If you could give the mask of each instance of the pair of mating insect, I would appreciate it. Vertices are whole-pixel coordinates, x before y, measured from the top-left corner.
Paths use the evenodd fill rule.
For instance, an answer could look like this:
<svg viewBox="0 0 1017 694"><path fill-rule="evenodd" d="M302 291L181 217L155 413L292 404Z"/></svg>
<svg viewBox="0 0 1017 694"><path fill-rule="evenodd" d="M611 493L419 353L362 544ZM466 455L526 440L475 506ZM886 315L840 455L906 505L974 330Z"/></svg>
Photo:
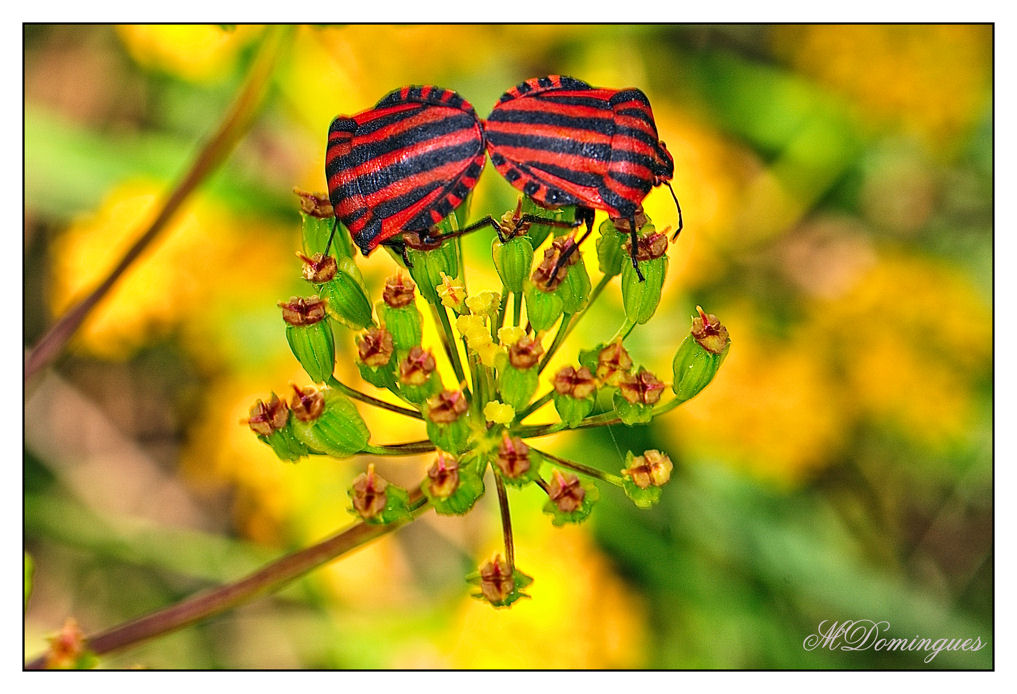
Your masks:
<svg viewBox="0 0 1017 694"><path fill-rule="evenodd" d="M490 225L503 240L506 229L490 216L449 235L433 236L429 230L459 207L478 181L488 153L495 168L508 182L547 209L576 205L576 223L557 222L530 215L516 215L509 236L533 222L568 228L586 223L586 233L558 259L553 277L592 230L594 210L604 210L612 220L627 221L632 263L642 281L637 260L637 218L644 198L655 185L667 184L674 174L673 158L659 139L648 98L637 88L619 90L596 88L571 77L554 75L525 81L503 94L485 123L479 119L470 103L453 91L432 86L406 86L387 95L372 109L350 117L335 117L329 129L325 165L329 196L338 221L342 221L365 256L380 244L401 248L405 259L405 234L412 233L426 245ZM681 229L681 207L676 235Z"/></svg>

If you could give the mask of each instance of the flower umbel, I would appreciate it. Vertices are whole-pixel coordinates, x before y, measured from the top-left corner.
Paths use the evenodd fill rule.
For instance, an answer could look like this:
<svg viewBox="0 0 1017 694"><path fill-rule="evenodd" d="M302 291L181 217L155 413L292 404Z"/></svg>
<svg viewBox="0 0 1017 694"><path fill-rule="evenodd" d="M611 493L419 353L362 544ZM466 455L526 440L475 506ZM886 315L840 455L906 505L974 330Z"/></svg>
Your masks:
<svg viewBox="0 0 1017 694"><path fill-rule="evenodd" d="M648 321L658 306L667 265L668 239L639 211L634 235L623 219L601 223L596 251L602 276L594 290L575 235L574 209L546 210L525 199L501 218L491 252L502 286L468 290L455 220L444 219L426 232L400 234L404 249L391 256L406 266L388 277L372 307L349 240L340 229L331 254L323 253L333 223L327 196L300 192L304 235L303 276L323 294L280 303L293 352L317 385L294 388L289 403L274 395L253 405L243 422L283 460L295 461L312 454L344 458L355 455L400 456L437 451L421 474L417 498L380 476L371 462L348 489L350 510L366 523L383 524L408 521L424 502L440 514L465 515L485 492L485 476L496 485L505 548L467 579L480 589L476 596L499 608L513 604L532 580L516 568L508 489L537 485L548 495L543 510L556 526L585 521L599 497L598 483L620 486L638 507L657 503L674 467L669 456L653 448L638 456L629 451L621 475L533 448L528 439L566 429L578 429L622 422L630 426L646 423L696 394L714 376L730 345L727 331L714 316L699 309L688 336L674 356L674 398L664 401L667 384L645 368L635 368L625 342L633 328ZM597 297L618 276L626 314L614 339L579 352L579 361L543 375L544 369ZM428 441L375 444L353 401L424 420ZM355 364L364 380L401 404L383 400L340 382L332 372L345 342L355 342ZM559 418L543 425L524 421L552 400ZM442 387L442 358L457 378L453 388ZM635 239L637 272L627 251ZM423 328L428 312L434 320L431 333Z"/></svg>

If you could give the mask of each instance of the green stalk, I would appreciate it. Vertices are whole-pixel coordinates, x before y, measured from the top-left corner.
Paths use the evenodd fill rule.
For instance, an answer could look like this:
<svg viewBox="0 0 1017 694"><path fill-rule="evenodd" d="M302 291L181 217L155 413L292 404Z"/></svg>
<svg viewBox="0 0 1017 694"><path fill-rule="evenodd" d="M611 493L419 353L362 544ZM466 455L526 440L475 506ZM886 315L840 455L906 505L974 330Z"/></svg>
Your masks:
<svg viewBox="0 0 1017 694"><path fill-rule="evenodd" d="M444 305L436 306L432 304L431 309L436 323L441 329L439 336L441 337L444 348L459 382L461 384L467 381L450 322L447 314L447 310ZM470 397L469 389L465 389L465 394Z"/></svg>
<svg viewBox="0 0 1017 694"><path fill-rule="evenodd" d="M550 346L540 361L538 368L538 374L542 372L550 360L558 350L563 343L567 334L569 325L574 317L570 314L563 314L559 326L559 328Z"/></svg>
<svg viewBox="0 0 1017 694"><path fill-rule="evenodd" d="M621 487L623 483L623 479L619 476L608 473L604 471L556 456L531 447L532 450L557 465L574 471L587 476Z"/></svg>
<svg viewBox="0 0 1017 694"><path fill-rule="evenodd" d="M613 277L609 275L603 275L599 282L592 291L588 302L573 318L566 331L565 335L566 339L568 336L598 298L603 291L608 285Z"/></svg>
<svg viewBox="0 0 1017 694"><path fill-rule="evenodd" d="M508 295L509 293L507 289L503 289L500 301L496 322L492 321L491 335L493 341L497 342L498 338L497 331L503 326L507 311L508 299Z"/></svg>
<svg viewBox="0 0 1017 694"><path fill-rule="evenodd" d="M390 456L392 457L416 455L430 452L435 450L435 446L432 442L426 440L397 444L368 445L359 453L381 456Z"/></svg>
<svg viewBox="0 0 1017 694"><path fill-rule="evenodd" d="M363 393L342 383L333 376L327 381L329 386L343 393L349 397L371 405L417 419L423 418L419 411L403 407L386 402Z"/></svg>
<svg viewBox="0 0 1017 694"><path fill-rule="evenodd" d="M552 400L555 391L553 389L535 401L531 402L527 407L517 414L517 421L521 422L525 418Z"/></svg>
<svg viewBox="0 0 1017 694"><path fill-rule="evenodd" d="M521 320L522 297L521 292L514 292L513 295L514 302L513 307L513 325L519 328Z"/></svg>

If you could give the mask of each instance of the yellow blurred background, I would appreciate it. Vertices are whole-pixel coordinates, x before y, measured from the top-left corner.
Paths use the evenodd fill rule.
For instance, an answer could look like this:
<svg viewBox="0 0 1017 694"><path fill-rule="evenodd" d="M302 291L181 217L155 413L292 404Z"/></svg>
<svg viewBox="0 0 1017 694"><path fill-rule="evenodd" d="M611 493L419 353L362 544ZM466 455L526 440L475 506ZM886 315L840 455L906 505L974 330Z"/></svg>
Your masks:
<svg viewBox="0 0 1017 694"><path fill-rule="evenodd" d="M661 308L628 343L634 360L670 381L670 362L699 304L722 320L734 340L723 369L703 393L652 426L567 432L540 442L547 449L616 472L627 450L668 450L677 468L659 507L638 511L617 489L605 488L591 519L580 527L552 528L536 488L512 494L518 563L534 579L529 599L501 611L473 599L462 577L501 545L497 507L490 495L462 519L431 515L302 579L273 597L101 661L100 667L207 668L985 668L992 653L943 653L928 667L912 654L805 652L800 643L823 619L888 619L898 634L992 638L992 27L983 25L393 26L298 27L292 31L255 124L225 164L191 197L161 236L90 316L54 367L25 386L25 544L35 566L25 630L26 655L36 654L70 614L92 632L240 576L276 555L306 546L351 522L344 491L370 460L281 462L239 422L253 401L306 380L286 345L275 302L303 292L299 271L300 223L292 187L322 191L325 132L334 115L358 113L401 85L429 83L457 90L485 117L502 92L526 78L558 72L609 87L638 86L646 92L677 168L674 181L687 227L674 245ZM279 26L29 26L25 30L25 344L28 348L120 259L228 109L265 34ZM547 377L616 330L622 295L614 282L545 372ZM473 196L470 219L514 208L514 190L488 166ZM469 290L500 288L490 257L489 232L465 239ZM377 442L421 439L424 430L380 409L359 408ZM415 485L430 462L423 458L375 460L383 477ZM358 261L376 297L395 263L380 251ZM677 222L672 197L657 188L644 204L658 228ZM357 382L352 335L340 340L340 380ZM585 253L596 283L596 255Z"/></svg>

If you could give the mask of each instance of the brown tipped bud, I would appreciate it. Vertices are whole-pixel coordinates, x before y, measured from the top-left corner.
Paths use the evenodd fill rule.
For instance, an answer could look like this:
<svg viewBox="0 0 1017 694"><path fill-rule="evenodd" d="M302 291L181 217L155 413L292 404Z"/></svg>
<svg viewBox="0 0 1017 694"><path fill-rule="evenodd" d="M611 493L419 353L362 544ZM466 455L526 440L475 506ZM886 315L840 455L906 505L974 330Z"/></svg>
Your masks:
<svg viewBox="0 0 1017 694"><path fill-rule="evenodd" d="M615 386L628 374L633 365L632 359L622 344L621 339L617 339L601 350L598 355L598 363L596 373L597 378L604 383Z"/></svg>
<svg viewBox="0 0 1017 694"><path fill-rule="evenodd" d="M652 405L658 402L666 385L650 372L641 368L637 374L627 376L619 382L619 390L621 394L628 402L633 404Z"/></svg>
<svg viewBox="0 0 1017 694"><path fill-rule="evenodd" d="M49 650L46 655L45 665L46 669L70 669L78 666L79 660L86 652L85 636L74 618L67 618L65 624L57 635L48 639L49 643Z"/></svg>
<svg viewBox="0 0 1017 694"><path fill-rule="evenodd" d="M390 360L394 349L393 336L384 328L371 327L357 338L358 355L361 361L368 366L377 367L386 365Z"/></svg>
<svg viewBox="0 0 1017 694"><path fill-rule="evenodd" d="M509 361L511 365L517 369L523 370L528 369L537 364L544 351L542 344L537 336L525 335L509 347Z"/></svg>
<svg viewBox="0 0 1017 694"><path fill-rule="evenodd" d="M586 491L581 485L578 477L572 473L563 474L558 470L554 470L551 481L548 486L548 496L562 513L571 513L580 508L586 495Z"/></svg>
<svg viewBox="0 0 1017 694"><path fill-rule="evenodd" d="M301 190L297 188L293 188L293 192L298 196L300 204L301 211L308 215L323 219L334 217L334 210L327 195L323 193L313 193Z"/></svg>
<svg viewBox="0 0 1017 694"><path fill-rule="evenodd" d="M629 467L622 470L622 474L630 478L635 485L642 489L646 489L652 486L660 487L669 481L673 467L671 459L666 455L657 450L647 450L643 456L634 457Z"/></svg>
<svg viewBox="0 0 1017 694"><path fill-rule="evenodd" d="M714 354L721 354L730 342L728 331L714 314L706 314L701 307L697 306L698 316L693 319L691 333L694 339L706 350Z"/></svg>
<svg viewBox="0 0 1017 694"><path fill-rule="evenodd" d="M290 408L299 421L310 422L319 418L325 409L325 398L315 387L311 386L302 388L292 385L295 393L290 403Z"/></svg>
<svg viewBox="0 0 1017 694"><path fill-rule="evenodd" d="M295 326L311 325L319 322L326 317L326 301L315 295L307 298L293 297L287 302L279 302L278 306L282 309L283 318L286 323Z"/></svg>
<svg viewBox="0 0 1017 694"><path fill-rule="evenodd" d="M406 276L401 272L387 279L383 293L383 300L390 308L398 308L406 306L413 303L416 285Z"/></svg>
<svg viewBox="0 0 1017 694"><path fill-rule="evenodd" d="M571 247L575 245L575 239L570 235L554 239L550 247L545 250L543 259L531 277L532 282L539 288L547 292L552 292L561 284L569 267L577 263L580 257L578 250L573 251L569 256L563 267L552 277L560 257Z"/></svg>
<svg viewBox="0 0 1017 694"><path fill-rule="evenodd" d="M611 218L611 222L619 232L625 233L629 233L631 229L631 226L627 218ZM634 215L636 229L639 230L649 222L649 218L641 207Z"/></svg>
<svg viewBox="0 0 1017 694"><path fill-rule="evenodd" d="M246 422L254 433L269 436L275 431L284 428L289 418L289 409L285 401L281 400L273 393L268 403L258 400L251 408Z"/></svg>
<svg viewBox="0 0 1017 694"><path fill-rule="evenodd" d="M529 447L519 437L510 437L507 433L503 433L503 438L499 448L496 460L497 465L505 476L512 479L520 478L528 472L531 466L531 461L529 455Z"/></svg>
<svg viewBox="0 0 1017 694"><path fill-rule="evenodd" d="M590 396L596 388L597 384L590 371L586 366L577 370L571 366L564 366L557 372L553 380L553 385L557 393L579 399L583 399Z"/></svg>
<svg viewBox="0 0 1017 694"><path fill-rule="evenodd" d="M637 237L637 260L641 262L658 258L665 255L668 245L668 240L666 234L655 232ZM623 244L627 254L630 252L631 244L630 238Z"/></svg>
<svg viewBox="0 0 1017 694"><path fill-rule="evenodd" d="M425 350L418 346L413 346L405 358L399 363L399 381L404 384L419 386L427 383L435 369L436 363L430 350Z"/></svg>
<svg viewBox="0 0 1017 694"><path fill-rule="evenodd" d="M338 271L338 267L336 259L330 255L327 256L320 253L317 253L310 257L298 251L297 256L304 262L302 274L305 279L316 284L322 284L333 279Z"/></svg>
<svg viewBox="0 0 1017 694"><path fill-rule="evenodd" d="M506 561L496 554L493 559L482 566L480 570L480 588L484 598L490 602L496 604L504 603L515 589L515 581L512 570Z"/></svg>
<svg viewBox="0 0 1017 694"><path fill-rule="evenodd" d="M385 509L387 502L386 488L389 486L387 481L375 474L374 465L369 463L367 473L362 473L354 479L350 496L355 510L365 519L373 518L379 514Z"/></svg>
<svg viewBox="0 0 1017 694"><path fill-rule="evenodd" d="M453 391L447 390L426 399L427 417L433 422L439 424L448 424L456 421L468 410L468 403L462 391Z"/></svg>
<svg viewBox="0 0 1017 694"><path fill-rule="evenodd" d="M440 499L447 499L455 492L459 485L459 470L458 463L454 458L450 457L439 451L437 458L427 472L430 495Z"/></svg>

